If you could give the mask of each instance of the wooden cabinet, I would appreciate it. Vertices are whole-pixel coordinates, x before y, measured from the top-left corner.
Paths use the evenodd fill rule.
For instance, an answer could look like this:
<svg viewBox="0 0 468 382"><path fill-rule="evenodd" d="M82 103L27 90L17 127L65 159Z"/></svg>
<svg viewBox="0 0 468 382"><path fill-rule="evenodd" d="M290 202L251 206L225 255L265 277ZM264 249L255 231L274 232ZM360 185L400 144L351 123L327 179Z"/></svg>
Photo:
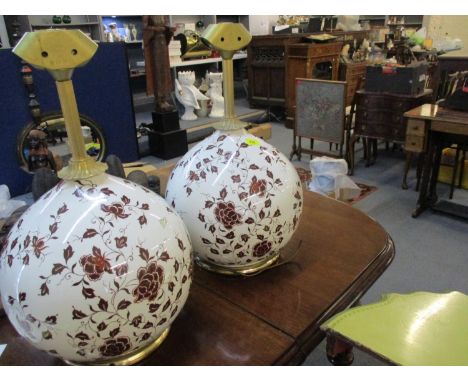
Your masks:
<svg viewBox="0 0 468 382"><path fill-rule="evenodd" d="M265 36L254 36L248 47L247 59L248 71L249 96L248 96L250 107L254 107L285 106L285 54L286 46L290 43L295 43L301 40L301 35L267 35Z"/></svg>
<svg viewBox="0 0 468 382"><path fill-rule="evenodd" d="M351 62L349 63L340 63L339 68L339 80L347 82L346 102L346 106L351 105L353 97L357 90L359 79L365 76L367 62L361 62L355 63Z"/></svg>
<svg viewBox="0 0 468 382"><path fill-rule="evenodd" d="M355 135L373 138L385 139L389 141L404 142L406 133L406 122L403 114L407 111L423 104L431 102L432 96L432 90L427 90L423 93L414 96L397 94L368 92L361 90L356 92L356 110Z"/></svg>
<svg viewBox="0 0 468 382"><path fill-rule="evenodd" d="M295 118L296 78L312 78L328 80L338 80L339 56L344 42L334 42L332 43L300 43L287 45L286 50L286 86L285 90L286 104L286 118L285 125L289 128L294 128Z"/></svg>

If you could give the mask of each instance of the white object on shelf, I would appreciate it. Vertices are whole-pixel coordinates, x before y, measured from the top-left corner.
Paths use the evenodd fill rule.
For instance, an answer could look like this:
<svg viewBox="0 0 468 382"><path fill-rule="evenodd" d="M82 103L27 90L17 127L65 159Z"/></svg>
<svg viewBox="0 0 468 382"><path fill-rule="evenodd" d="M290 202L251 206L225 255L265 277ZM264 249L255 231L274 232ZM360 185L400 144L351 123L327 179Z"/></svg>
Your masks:
<svg viewBox="0 0 468 382"><path fill-rule="evenodd" d="M222 84L223 82L223 73L207 73L207 81L209 85L209 88L206 94L210 97L212 104L212 108L209 117L213 118L217 118L224 117L224 101Z"/></svg>
<svg viewBox="0 0 468 382"><path fill-rule="evenodd" d="M197 100L209 100L209 98L204 95L194 86L195 78L195 71L184 71L178 73L178 79L175 79L176 91L175 90L176 97L179 101L184 107L185 111L181 118L183 120L195 120L198 118L194 111L195 109L199 109L200 107Z"/></svg>
<svg viewBox="0 0 468 382"><path fill-rule="evenodd" d="M15 200L10 199L10 194L9 189L7 185L0 185L0 218L2 219L7 218L17 209L27 204L23 201Z"/></svg>

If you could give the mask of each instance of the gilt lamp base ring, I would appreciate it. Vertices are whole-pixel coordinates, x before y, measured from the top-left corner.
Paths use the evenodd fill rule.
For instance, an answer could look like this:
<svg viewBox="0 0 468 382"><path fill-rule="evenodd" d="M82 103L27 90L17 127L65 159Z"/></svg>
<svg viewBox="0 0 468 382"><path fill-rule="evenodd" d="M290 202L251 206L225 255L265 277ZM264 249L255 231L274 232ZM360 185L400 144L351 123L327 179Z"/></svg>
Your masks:
<svg viewBox="0 0 468 382"><path fill-rule="evenodd" d="M161 335L152 342L145 347L134 352L123 356L105 360L101 360L96 362L90 363L82 363L69 361L65 360L66 363L70 365L75 365L79 366L82 365L105 366L128 366L133 365L143 360L158 348L163 342L166 338L169 332L170 328L169 326Z"/></svg>
<svg viewBox="0 0 468 382"><path fill-rule="evenodd" d="M279 253L277 253L259 262L252 264L248 264L244 266L237 267L233 267L223 266L201 259L199 256L195 256L195 260L198 266L199 266L203 269L216 273L231 276L247 276L253 274L255 274L267 269L277 262L279 258Z"/></svg>

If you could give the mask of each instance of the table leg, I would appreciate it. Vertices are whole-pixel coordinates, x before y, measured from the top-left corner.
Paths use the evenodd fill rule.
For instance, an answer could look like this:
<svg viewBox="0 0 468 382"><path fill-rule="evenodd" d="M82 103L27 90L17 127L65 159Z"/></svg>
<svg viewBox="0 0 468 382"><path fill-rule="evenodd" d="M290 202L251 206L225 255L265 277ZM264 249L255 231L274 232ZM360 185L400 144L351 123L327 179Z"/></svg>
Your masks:
<svg viewBox="0 0 468 382"><path fill-rule="evenodd" d="M293 138L293 143L292 150L290 154L290 160L292 160L294 156L294 155L298 155L296 141L296 135L294 135Z"/></svg>
<svg viewBox="0 0 468 382"><path fill-rule="evenodd" d="M442 154L443 149L444 145L440 142L436 142L435 147L435 154L433 167L432 174L430 182L428 201L430 206L434 205L438 199L437 194L437 184Z"/></svg>
<svg viewBox="0 0 468 382"><path fill-rule="evenodd" d="M348 149L349 165L349 169L348 173L350 176L353 175L354 171L355 159L355 142L356 142L358 138L353 132L353 134L348 143Z"/></svg>
<svg viewBox="0 0 468 382"><path fill-rule="evenodd" d="M326 347L327 357L330 363L336 366L348 366L352 364L354 360L353 347L350 343L337 338L331 334L327 334L327 343Z"/></svg>
<svg viewBox="0 0 468 382"><path fill-rule="evenodd" d="M432 134L429 130L428 142L427 145L428 151L424 158L423 175L422 173L421 187L416 209L413 211L412 216L414 218L418 217L428 206L428 202L427 198L429 182L431 174L431 170L433 166L435 150Z"/></svg>
<svg viewBox="0 0 468 382"><path fill-rule="evenodd" d="M314 139L310 139L310 150L313 151L314 145ZM311 161L313 159L313 155L311 152L310 157Z"/></svg>
<svg viewBox="0 0 468 382"><path fill-rule="evenodd" d="M425 154L424 152L419 154L418 159L417 167L416 172L417 181L416 186L416 192L418 192L420 187L422 172L423 167L426 153Z"/></svg>
<svg viewBox="0 0 468 382"><path fill-rule="evenodd" d="M301 161L302 149L302 140L300 136L298 138L299 143L298 144L298 150L297 157L298 155L298 160Z"/></svg>
<svg viewBox="0 0 468 382"><path fill-rule="evenodd" d="M402 183L402 189L407 190L408 188L407 181L407 177L411 163L413 155L413 153L409 151L406 154L406 161L405 166L404 175Z"/></svg>

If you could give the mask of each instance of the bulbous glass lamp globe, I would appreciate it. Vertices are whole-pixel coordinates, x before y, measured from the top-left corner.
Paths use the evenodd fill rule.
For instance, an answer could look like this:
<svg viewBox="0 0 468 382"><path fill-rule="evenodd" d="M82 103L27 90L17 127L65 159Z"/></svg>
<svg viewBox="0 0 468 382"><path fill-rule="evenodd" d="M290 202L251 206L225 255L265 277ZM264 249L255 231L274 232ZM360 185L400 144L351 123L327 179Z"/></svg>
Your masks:
<svg viewBox="0 0 468 382"><path fill-rule="evenodd" d="M25 212L9 233L0 258L0 291L5 311L16 330L34 346L72 363L125 364L137 362L162 342L171 324L181 310L187 298L191 281L191 243L186 229L181 219L163 199L149 190L127 180L104 174L75 181L63 181L43 196Z"/></svg>
<svg viewBox="0 0 468 382"><path fill-rule="evenodd" d="M166 199L176 210L184 221L190 234L197 262L204 268L220 273L233 274L246 274L256 272L267 267L277 260L280 250L289 240L297 227L302 210L302 189L300 180L295 169L286 157L271 145L241 129L233 130L218 130L188 152L177 164L172 172L167 186Z"/></svg>

